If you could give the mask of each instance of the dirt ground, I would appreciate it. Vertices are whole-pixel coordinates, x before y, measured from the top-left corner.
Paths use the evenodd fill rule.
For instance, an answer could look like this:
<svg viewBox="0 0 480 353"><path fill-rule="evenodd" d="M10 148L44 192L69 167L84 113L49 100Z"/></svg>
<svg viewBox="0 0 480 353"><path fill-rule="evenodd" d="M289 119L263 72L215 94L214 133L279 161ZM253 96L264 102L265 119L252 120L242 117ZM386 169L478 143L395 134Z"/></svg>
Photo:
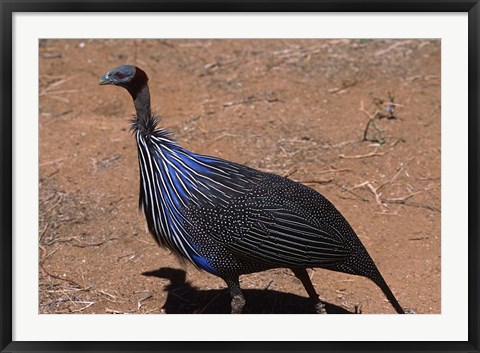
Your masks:
<svg viewBox="0 0 480 353"><path fill-rule="evenodd" d="M181 263L168 251L157 247L146 229L146 222L138 207L139 176L135 141L129 129L133 106L128 92L117 87L98 86L99 76L122 63L136 64L149 74L153 106L162 117L161 126L172 130L180 144L193 151L216 156L289 177L315 189L332 201L354 228L401 304L422 314L441 312L441 289L440 69L441 41L433 40L42 40L39 49L40 192L39 237L39 313L229 313L230 299L223 280ZM314 312L302 285L288 269L277 269L240 277L247 302L246 313L309 313ZM309 271L313 282L330 313L395 313L379 288L367 279L320 269Z"/></svg>

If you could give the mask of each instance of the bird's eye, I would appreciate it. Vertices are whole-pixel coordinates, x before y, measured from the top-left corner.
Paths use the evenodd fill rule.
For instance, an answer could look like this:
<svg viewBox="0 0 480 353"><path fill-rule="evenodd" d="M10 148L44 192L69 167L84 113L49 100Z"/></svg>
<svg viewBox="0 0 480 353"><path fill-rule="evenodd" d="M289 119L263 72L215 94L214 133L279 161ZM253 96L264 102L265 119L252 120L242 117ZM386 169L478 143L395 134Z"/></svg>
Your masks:
<svg viewBox="0 0 480 353"><path fill-rule="evenodd" d="M117 73L116 75L119 79L123 79L125 76L125 75L121 73Z"/></svg>

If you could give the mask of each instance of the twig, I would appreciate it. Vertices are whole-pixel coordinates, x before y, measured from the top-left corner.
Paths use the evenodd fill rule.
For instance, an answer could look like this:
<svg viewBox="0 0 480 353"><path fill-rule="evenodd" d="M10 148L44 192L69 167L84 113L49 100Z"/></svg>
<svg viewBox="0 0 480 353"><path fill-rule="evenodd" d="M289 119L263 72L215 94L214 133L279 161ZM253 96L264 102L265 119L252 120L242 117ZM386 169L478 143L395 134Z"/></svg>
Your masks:
<svg viewBox="0 0 480 353"><path fill-rule="evenodd" d="M59 96L51 95L47 95L46 97L58 100L64 103L69 104L70 102L71 101L67 98L66 98Z"/></svg>
<svg viewBox="0 0 480 353"><path fill-rule="evenodd" d="M141 252L135 252L133 253L129 253L122 255L117 256L117 260L119 260L125 257L131 257L132 260L136 255L140 253Z"/></svg>
<svg viewBox="0 0 480 353"><path fill-rule="evenodd" d="M225 137L236 137L239 135L228 133L223 132L223 133L218 136L211 141L216 141L221 139Z"/></svg>
<svg viewBox="0 0 480 353"><path fill-rule="evenodd" d="M416 241L421 240L428 239L428 237L420 236L418 237L412 237L407 239L409 240Z"/></svg>
<svg viewBox="0 0 480 353"><path fill-rule="evenodd" d="M111 294L105 291L101 290L96 290L96 292L97 292L104 295L109 297L113 299L113 300L106 299L113 302L118 302L118 297Z"/></svg>
<svg viewBox="0 0 480 353"><path fill-rule="evenodd" d="M327 180L297 180L297 182L304 184L317 184L322 185L330 183L334 181L334 179L329 179Z"/></svg>
<svg viewBox="0 0 480 353"><path fill-rule="evenodd" d="M342 85L339 87L333 88L328 90L328 91L330 94L334 94L340 92L342 92L348 88L355 86L358 83L357 80L354 80L350 82L342 82Z"/></svg>
<svg viewBox="0 0 480 353"><path fill-rule="evenodd" d="M91 287L93 286L87 286L89 287L81 288L76 288L72 287L64 288L60 290L45 290L45 292L50 293L60 293L65 294L66 291L76 292L87 291L93 288Z"/></svg>
<svg viewBox="0 0 480 353"><path fill-rule="evenodd" d="M41 258L41 260L40 260L42 263L54 254L61 248L59 247L58 247L52 251ZM40 246L42 250L46 252L45 248L41 246Z"/></svg>
<svg viewBox="0 0 480 353"><path fill-rule="evenodd" d="M400 203L407 200L412 197L420 193L421 193L421 191L417 191L417 192L412 193L403 197L397 198L393 198L383 199L384 202L396 203ZM377 189L378 191L378 188Z"/></svg>
<svg viewBox="0 0 480 353"><path fill-rule="evenodd" d="M389 180L385 182L376 188L377 191L384 187L386 185L393 182L400 174L404 169L404 166L402 165L394 176Z"/></svg>
<svg viewBox="0 0 480 353"><path fill-rule="evenodd" d="M344 188L342 188L342 192L347 192L351 194L356 197L356 198L361 200L365 202L369 202L371 201L367 199L359 195L358 195L351 190ZM345 199L352 199L350 198L342 197L341 195L338 197Z"/></svg>
<svg viewBox="0 0 480 353"><path fill-rule="evenodd" d="M76 302L79 303L88 303L85 307L78 309L70 311L72 312L72 313L84 311L85 310L94 304L96 302Z"/></svg>
<svg viewBox="0 0 480 353"><path fill-rule="evenodd" d="M40 306L41 307L50 306L54 304L58 304L63 303L68 301L70 300L65 298L61 298L59 299L55 299L45 303L41 303Z"/></svg>
<svg viewBox="0 0 480 353"><path fill-rule="evenodd" d="M317 174L332 173L343 172L348 172L352 170L348 168L339 169L331 168L329 170L325 170L314 173Z"/></svg>
<svg viewBox="0 0 480 353"><path fill-rule="evenodd" d="M362 304L357 304L359 305L355 305L354 308L354 314L362 314Z"/></svg>
<svg viewBox="0 0 480 353"><path fill-rule="evenodd" d="M56 170L49 174L41 178L44 180L49 178L56 174L61 170L57 169Z"/></svg>
<svg viewBox="0 0 480 353"><path fill-rule="evenodd" d="M374 56L380 56L384 55L394 49L400 46L407 45L405 44L409 44L413 41L409 40L404 40L400 41L397 41L393 44L387 48L385 49L378 50L378 51L374 53Z"/></svg>
<svg viewBox="0 0 480 353"><path fill-rule="evenodd" d="M105 308L105 310L107 313L116 314L125 314L125 312L117 310L109 309L110 308Z"/></svg>
<svg viewBox="0 0 480 353"><path fill-rule="evenodd" d="M72 237L71 239L75 240L80 244L72 244L72 246L74 246L82 248L91 247L100 246L110 241L116 240L118 239L117 237L113 237L108 239L101 242L95 243L89 243L81 241L78 237Z"/></svg>
<svg viewBox="0 0 480 353"><path fill-rule="evenodd" d="M365 181L365 182L358 184L352 187L350 190L354 190L364 186L368 184L369 182L370 181Z"/></svg>
<svg viewBox="0 0 480 353"><path fill-rule="evenodd" d="M376 156L382 156L386 153L378 152L376 150L372 152L364 155L359 155L347 156L342 154L338 155L339 158L348 159L358 159L371 157Z"/></svg>
<svg viewBox="0 0 480 353"><path fill-rule="evenodd" d="M67 90L47 91L42 91L40 94L40 96L59 95L59 94L70 93L75 93L79 91L80 90L74 89L71 90Z"/></svg>
<svg viewBox="0 0 480 353"><path fill-rule="evenodd" d="M381 193L378 193L378 188L374 188L372 184L369 181L366 185L374 195L377 203L380 207L385 206L381 199Z"/></svg>
<svg viewBox="0 0 480 353"><path fill-rule="evenodd" d="M60 80L53 83L49 85L40 92L40 95L45 95L46 93L50 93L52 89L61 85L66 82L71 80L77 77L79 75L75 75L64 79L60 79ZM78 91L77 89L76 91Z"/></svg>
<svg viewBox="0 0 480 353"><path fill-rule="evenodd" d="M41 167L52 164L68 159L65 156L65 158L61 158L54 160L42 163L39 164L40 168Z"/></svg>
<svg viewBox="0 0 480 353"><path fill-rule="evenodd" d="M39 237L39 243L41 243L44 236L45 236L46 232L49 227L51 223L51 221L48 221L41 233Z"/></svg>
<svg viewBox="0 0 480 353"><path fill-rule="evenodd" d="M428 209L432 211L439 212L440 214L441 210L440 209L433 206L419 203L415 202L407 202L403 200L398 201L394 200L389 200L391 201L385 201L388 203L398 204L402 204L408 206L422 208Z"/></svg>
<svg viewBox="0 0 480 353"><path fill-rule="evenodd" d="M298 171L298 169L294 167L291 168L291 169L284 174L283 173L283 177L287 178L289 177Z"/></svg>
<svg viewBox="0 0 480 353"><path fill-rule="evenodd" d="M64 278L60 276L53 274L46 270L43 264L43 263L40 262L39 264L42 270L50 277L60 280L65 281L76 286L80 288L82 288L83 287L76 282L67 278Z"/></svg>
<svg viewBox="0 0 480 353"><path fill-rule="evenodd" d="M63 199L62 195L60 195L57 201L56 201L54 205L53 205L43 213L43 216L45 216L53 210ZM50 245L49 243L48 245Z"/></svg>
<svg viewBox="0 0 480 353"><path fill-rule="evenodd" d="M134 291L133 294L147 293L151 292L147 289L143 290Z"/></svg>
<svg viewBox="0 0 480 353"><path fill-rule="evenodd" d="M44 242L44 245L49 246L55 243L67 243L73 240L76 240L72 237L68 237L70 238L57 238L52 240L48 242Z"/></svg>
<svg viewBox="0 0 480 353"><path fill-rule="evenodd" d="M41 56L42 58L49 59L59 58L62 57L62 53L58 52L54 52L52 53L42 53Z"/></svg>
<svg viewBox="0 0 480 353"><path fill-rule="evenodd" d="M150 292L148 295L138 300L137 301L137 310L138 310L143 306L142 302L143 302L154 297L153 296Z"/></svg>
<svg viewBox="0 0 480 353"><path fill-rule="evenodd" d="M121 158L122 156L119 154L101 160L96 162L97 166L101 167L102 168L107 168L109 167L111 163Z"/></svg>
<svg viewBox="0 0 480 353"><path fill-rule="evenodd" d="M365 128L363 137L363 141L367 141L376 142L381 144L385 141L383 141L383 137L380 137L380 139L374 139L376 140L369 139L367 138L369 127L370 129L370 125L373 126L376 131L381 135L381 131L380 130L376 125L374 121L374 119L370 119L367 123L366 127Z"/></svg>
<svg viewBox="0 0 480 353"><path fill-rule="evenodd" d="M151 298L153 298L153 294L149 293L151 294L149 294L146 296L138 300L138 302L142 302Z"/></svg>
<svg viewBox="0 0 480 353"><path fill-rule="evenodd" d="M395 110L396 107L401 105L397 103L394 103L394 96L388 91L388 102L386 102L382 99L374 98L374 104L378 107L373 114L369 113L364 107L364 103L365 102L361 101L359 110L368 117L368 121L365 127L363 135L363 141L369 141L378 143L382 146L385 142L385 141L382 135L382 131L375 125L375 120L379 120L384 118L391 119L396 119ZM379 138L371 139L368 138L368 132L371 125L377 131L380 136Z"/></svg>
<svg viewBox="0 0 480 353"><path fill-rule="evenodd" d="M140 238L136 239L140 242L147 244L151 246L156 246L153 242L149 242L141 239Z"/></svg>
<svg viewBox="0 0 480 353"><path fill-rule="evenodd" d="M360 104L360 106L359 110L362 112L371 120L375 119L378 113L378 111L377 109L373 115L372 115L364 108L364 104L363 99Z"/></svg>
<svg viewBox="0 0 480 353"><path fill-rule="evenodd" d="M267 103L280 102L279 98L273 97L275 98L269 98L261 99L254 96L249 96L240 101L235 101L225 102L223 105L224 108L235 106L235 105L248 104L256 102L263 102Z"/></svg>

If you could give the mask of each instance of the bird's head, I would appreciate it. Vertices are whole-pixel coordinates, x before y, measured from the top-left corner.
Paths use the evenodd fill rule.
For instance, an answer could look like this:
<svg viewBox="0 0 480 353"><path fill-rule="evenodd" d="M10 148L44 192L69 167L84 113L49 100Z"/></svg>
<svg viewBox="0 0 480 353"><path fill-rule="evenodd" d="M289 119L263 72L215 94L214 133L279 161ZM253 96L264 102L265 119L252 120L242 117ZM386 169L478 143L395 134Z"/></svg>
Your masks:
<svg viewBox="0 0 480 353"><path fill-rule="evenodd" d="M144 71L137 67L132 65L125 64L118 67L109 71L102 76L99 80L99 85L114 85L123 87L129 90L129 91L137 89L147 84L148 78Z"/></svg>

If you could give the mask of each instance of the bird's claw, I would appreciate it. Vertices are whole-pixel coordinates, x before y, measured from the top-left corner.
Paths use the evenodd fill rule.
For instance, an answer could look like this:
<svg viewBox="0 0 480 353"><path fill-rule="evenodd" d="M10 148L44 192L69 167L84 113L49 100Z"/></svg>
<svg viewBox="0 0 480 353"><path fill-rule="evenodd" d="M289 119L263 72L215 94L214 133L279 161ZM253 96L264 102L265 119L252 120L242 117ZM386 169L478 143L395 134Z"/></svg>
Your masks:
<svg viewBox="0 0 480 353"><path fill-rule="evenodd" d="M246 302L243 296L239 295L235 295L232 299L231 304L231 313L234 314L241 314L241 313Z"/></svg>
<svg viewBox="0 0 480 353"><path fill-rule="evenodd" d="M317 314L327 314L326 308L324 303L322 302L317 302L319 303L315 304L315 310Z"/></svg>

